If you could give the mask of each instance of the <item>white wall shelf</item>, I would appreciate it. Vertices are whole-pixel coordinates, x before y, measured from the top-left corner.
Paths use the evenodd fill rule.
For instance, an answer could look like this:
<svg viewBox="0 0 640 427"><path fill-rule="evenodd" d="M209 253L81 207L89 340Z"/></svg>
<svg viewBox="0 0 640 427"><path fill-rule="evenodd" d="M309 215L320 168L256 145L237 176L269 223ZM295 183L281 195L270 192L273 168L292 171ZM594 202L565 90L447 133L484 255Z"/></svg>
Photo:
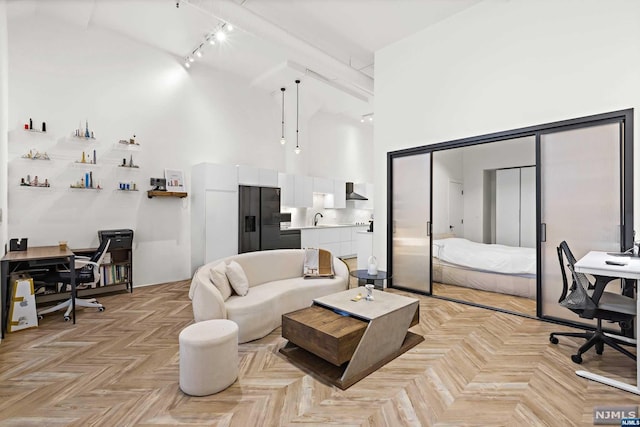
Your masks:
<svg viewBox="0 0 640 427"><path fill-rule="evenodd" d="M74 187L70 186L69 189L70 190L74 190L72 191L79 190L95 190L99 191L103 189L102 188L94 187Z"/></svg>
<svg viewBox="0 0 640 427"><path fill-rule="evenodd" d="M98 169L102 167L102 165L101 164L82 162L75 161L70 164L70 166L74 168L85 169Z"/></svg>
<svg viewBox="0 0 640 427"><path fill-rule="evenodd" d="M139 143L131 144L127 144L115 142L113 146L113 150L120 151L125 151L130 152L128 151L136 152L141 151L141 147Z"/></svg>
<svg viewBox="0 0 640 427"><path fill-rule="evenodd" d="M45 187L47 186L29 186L17 184L16 186L19 190L24 191L50 191L54 189L54 187L50 185L51 186Z"/></svg>

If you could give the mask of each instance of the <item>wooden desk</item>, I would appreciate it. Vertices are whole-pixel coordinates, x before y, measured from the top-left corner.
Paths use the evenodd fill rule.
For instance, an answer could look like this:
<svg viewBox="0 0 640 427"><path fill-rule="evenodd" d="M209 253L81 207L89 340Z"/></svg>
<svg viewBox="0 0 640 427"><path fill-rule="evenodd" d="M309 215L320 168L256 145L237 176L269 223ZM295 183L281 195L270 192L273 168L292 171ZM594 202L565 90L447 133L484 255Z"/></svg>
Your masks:
<svg viewBox="0 0 640 427"><path fill-rule="evenodd" d="M595 251L591 251L575 263L575 272L603 276L616 277L625 279L640 280L640 258L636 257L627 257L613 256L609 255L605 252ZM636 382L636 386L632 385L615 380L583 370L576 371L576 375L608 385L636 394L640 394L640 365L637 361ZM607 260L627 262L625 266L621 266L605 264ZM636 314L636 334L640 329L640 325L639 316ZM637 308L637 313L640 313L640 298L636 298ZM629 343L637 340L626 339ZM624 340L626 337L615 337Z"/></svg>
<svg viewBox="0 0 640 427"><path fill-rule="evenodd" d="M57 245L55 246L31 247L24 251L9 251L0 261L0 296L2 307L1 335L4 339L8 318L8 313L9 289L10 291L9 280L10 274L17 271L32 269L42 266L60 264L68 264L71 271L75 271L75 254L68 248L62 249ZM75 300L76 294L75 275L71 275L72 318L75 324Z"/></svg>

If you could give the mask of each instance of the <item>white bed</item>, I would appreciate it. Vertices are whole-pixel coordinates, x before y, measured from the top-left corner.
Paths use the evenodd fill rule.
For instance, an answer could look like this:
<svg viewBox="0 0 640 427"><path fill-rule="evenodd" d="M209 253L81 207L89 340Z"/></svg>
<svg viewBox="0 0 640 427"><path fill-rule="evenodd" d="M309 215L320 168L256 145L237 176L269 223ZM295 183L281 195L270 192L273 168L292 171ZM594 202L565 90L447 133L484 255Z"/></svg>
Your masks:
<svg viewBox="0 0 640 427"><path fill-rule="evenodd" d="M433 240L432 254L433 260L433 271L432 280L435 282L500 293L535 299L536 295L536 254L534 248L512 247L501 245L476 243L463 238L445 238Z"/></svg>

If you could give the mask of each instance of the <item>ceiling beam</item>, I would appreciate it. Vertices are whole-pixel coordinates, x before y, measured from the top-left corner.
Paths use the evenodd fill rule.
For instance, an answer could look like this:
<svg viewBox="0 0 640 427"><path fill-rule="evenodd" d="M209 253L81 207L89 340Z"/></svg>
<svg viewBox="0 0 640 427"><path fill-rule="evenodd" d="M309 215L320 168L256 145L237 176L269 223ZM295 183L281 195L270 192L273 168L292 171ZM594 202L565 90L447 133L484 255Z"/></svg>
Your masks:
<svg viewBox="0 0 640 427"><path fill-rule="evenodd" d="M231 0L182 0L182 3L186 3L220 20L230 23L239 28L256 36L288 49L293 55L293 60L304 65L305 69L310 70L325 79L343 87L352 86L354 91L359 90L370 96L374 94L374 81L372 77L346 64L313 45L296 37L290 33L253 12Z"/></svg>

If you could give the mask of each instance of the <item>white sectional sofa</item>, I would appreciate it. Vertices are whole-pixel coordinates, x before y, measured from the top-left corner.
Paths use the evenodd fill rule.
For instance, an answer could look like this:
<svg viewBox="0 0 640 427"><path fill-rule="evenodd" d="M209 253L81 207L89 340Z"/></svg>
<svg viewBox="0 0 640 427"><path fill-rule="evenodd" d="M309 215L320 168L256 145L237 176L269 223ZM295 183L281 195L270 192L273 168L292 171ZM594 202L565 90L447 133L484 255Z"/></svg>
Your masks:
<svg viewBox="0 0 640 427"><path fill-rule="evenodd" d="M297 310L311 305L313 299L348 289L349 271L345 263L337 257L333 258L335 278L319 278L307 279L303 277L304 249L284 249L245 253L210 262L201 267L195 272L189 292L196 322L213 319L230 319L239 325L238 343L242 343L262 338L281 325L282 314ZM211 280L211 269L222 261L228 264L235 260L243 269L249 283L249 292L244 296L233 294L224 300L223 295Z"/></svg>

